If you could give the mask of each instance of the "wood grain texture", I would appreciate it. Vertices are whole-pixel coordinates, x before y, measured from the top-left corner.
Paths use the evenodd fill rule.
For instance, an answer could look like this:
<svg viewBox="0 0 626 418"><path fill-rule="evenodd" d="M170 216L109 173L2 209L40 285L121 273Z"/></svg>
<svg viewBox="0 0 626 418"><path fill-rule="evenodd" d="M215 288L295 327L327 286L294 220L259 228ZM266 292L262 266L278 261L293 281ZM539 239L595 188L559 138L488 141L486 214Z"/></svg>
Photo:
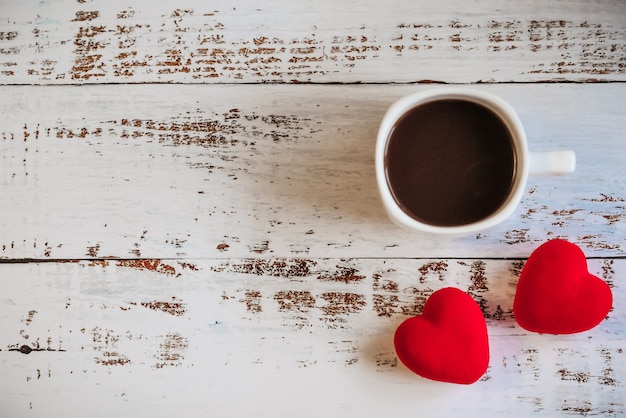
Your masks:
<svg viewBox="0 0 626 418"><path fill-rule="evenodd" d="M563 0L511 2L496 0L460 5L456 0L399 2L368 1L364 2L346 1L339 3L327 0L312 2L284 0L259 3L255 1L213 3L191 0L176 3L150 2L148 8L128 1L29 0L25 1L4 1L0 7L0 84L132 83L161 82L193 83L374 82L417 82L421 81L468 82L626 80L626 13L623 1L613 0L596 2Z"/></svg>
<svg viewBox="0 0 626 418"><path fill-rule="evenodd" d="M511 312L515 287L524 260L438 259L293 259L259 258L216 260L127 260L0 264L0 357L4 375L0 383L0 403L6 416L48 416L51 410L63 415L128 416L149 413L160 418L185 411L186 416L206 416L207 409L218 415L239 416L249 413L265 416L297 413L305 417L337 413L345 408L351 413L386 414L403 417L429 412L430 416L493 416L512 409L517 415L624 416L623 398L626 388L626 323L625 260L590 259L589 270L610 284L614 293L614 308L596 329L579 335L555 336L531 334L516 326ZM421 312L425 300L434 290L453 285L467 291L479 304L487 319L491 345L490 368L479 382L467 388L426 381L410 373L396 360L391 335L401 320Z"/></svg>
<svg viewBox="0 0 626 418"><path fill-rule="evenodd" d="M0 0L0 418L71 417L341 416L428 417L555 416L626 416L626 290L626 182L624 175L626 156L626 6L622 0L435 1L213 1ZM374 144L379 122L390 103L409 93L434 87L425 83L462 83L500 95L520 113L532 150L571 149L578 153L578 171L565 177L531 178L517 212L499 227L471 236L444 239L403 232L389 222L379 201L374 178ZM606 320L589 332L566 336L537 335L517 327L512 311L516 283L527 257L539 244L557 236L578 243L588 257L589 269L611 286L615 302ZM457 286L476 299L487 321L491 345L490 369L474 386L449 385L418 378L397 361L391 339L398 323L420 312L430 294L445 286Z"/></svg>
<svg viewBox="0 0 626 418"><path fill-rule="evenodd" d="M475 87L496 93L512 103L524 121L532 150L573 149L578 153L578 171L571 176L531 178L519 209L508 221L484 233L453 239L407 233L391 225L383 211L375 185L373 158L377 125L391 102L403 95L429 86L161 86L5 87L0 90L4 123L0 130L0 175L4 204L0 210L0 257L6 259L159 258L248 257L252 256L301 257L527 257L539 243L558 236L578 242L590 256L624 256L626 233L626 183L624 179L626 86L620 83L596 85L499 85Z"/></svg>

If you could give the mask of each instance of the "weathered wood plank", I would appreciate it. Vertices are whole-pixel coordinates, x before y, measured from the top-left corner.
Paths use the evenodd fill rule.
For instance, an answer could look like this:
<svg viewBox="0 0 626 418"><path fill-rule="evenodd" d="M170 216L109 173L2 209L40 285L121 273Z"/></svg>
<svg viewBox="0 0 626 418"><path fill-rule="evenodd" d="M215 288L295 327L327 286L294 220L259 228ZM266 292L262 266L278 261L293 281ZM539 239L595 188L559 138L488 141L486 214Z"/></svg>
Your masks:
<svg viewBox="0 0 626 418"><path fill-rule="evenodd" d="M146 85L128 86L35 87L1 87L0 182L3 203L0 209L0 258L68 259L117 257L182 258L267 256L288 257L527 257L538 244L550 238L563 237L579 243L589 256L619 256L625 254L626 224L625 136L626 84L614 83L598 85L493 85L477 87L499 94L514 105L525 124L531 149L574 149L578 154L578 170L572 176L531 179L521 205L513 217L500 226L480 234L457 239L437 238L403 232L389 223L378 200L373 167L374 142L379 121L391 102L403 95L429 86L307 86L303 85L215 86Z"/></svg>
<svg viewBox="0 0 626 418"><path fill-rule="evenodd" d="M626 385L626 322L625 259L592 259L589 270L613 286L614 306L607 319L590 332L567 336L535 335L517 327L511 312L516 283L524 261L465 259L265 259L96 261L0 264L0 360L3 377L0 381L0 404L6 417L65 415L114 416L173 416L183 410L188 417L205 416L207 408L217 415L240 415L253 412L261 417L297 413L301 416L318 416L323 411L345 410L348 416L372 411L390 416L414 416L424 411L431 416L491 416L514 409L517 414L623 416ZM490 368L481 380L468 388L426 381L408 372L396 359L392 343L394 328L405 318L420 312L426 298L435 290L453 285L469 292L481 306L487 318L491 344Z"/></svg>
<svg viewBox="0 0 626 418"><path fill-rule="evenodd" d="M0 142L0 415L4 417L93 416L242 416L374 416L494 416L514 412L516 416L626 416L626 327L624 279L626 272L626 135L626 8L622 0L488 1L460 5L458 0L398 2L295 2L290 0L222 2L107 2L103 0L13 0L0 3ZM443 239L401 232L387 221L375 191L373 157L376 129L387 106L402 95L430 87L392 84L434 81L458 83L618 81L613 83L474 85L505 97L520 112L533 149L569 148L578 152L578 172L566 177L531 179L519 210L502 226L471 237ZM589 269L613 287L614 309L593 331L571 336L535 335L516 326L512 312L515 286L526 257L540 243L559 236L580 244L589 257ZM469 388L421 380L398 363L391 340L397 324L420 311L429 294L447 285L464 289L480 304L490 331L491 363L485 377ZM388 83L384 85L339 86L328 83ZM289 85L285 83L319 83L328 85Z"/></svg>
<svg viewBox="0 0 626 418"><path fill-rule="evenodd" d="M166 2L150 2L144 7L133 2L50 0L5 1L0 8L0 84L115 83L171 82L196 83L324 82L414 82L428 80L461 82L626 80L626 10L622 0L595 2L562 0L548 2L537 0L518 2L487 1L460 8L457 0L400 2L368 1L336 3L328 0L312 2L275 1L263 4L249 0L236 3L188 0L174 4Z"/></svg>

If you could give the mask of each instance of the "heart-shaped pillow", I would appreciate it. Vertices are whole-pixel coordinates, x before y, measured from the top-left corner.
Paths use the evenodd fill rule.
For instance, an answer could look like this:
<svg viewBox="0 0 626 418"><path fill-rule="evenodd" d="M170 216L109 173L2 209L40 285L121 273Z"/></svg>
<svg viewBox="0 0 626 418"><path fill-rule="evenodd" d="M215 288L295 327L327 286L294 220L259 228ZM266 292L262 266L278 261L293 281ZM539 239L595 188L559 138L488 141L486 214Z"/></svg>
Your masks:
<svg viewBox="0 0 626 418"><path fill-rule="evenodd" d="M586 331L596 326L606 317L612 306L612 293L608 285L601 279L589 273L584 253L577 245L561 239L554 239L539 246L530 256L523 268L518 282L513 309L516 321L523 328L529 331L552 334L570 334Z"/></svg>
<svg viewBox="0 0 626 418"><path fill-rule="evenodd" d="M489 363L489 342L485 319L477 303L466 293L457 288L447 287L434 292L425 303L422 315L409 318L399 325L395 333L394 344L399 360L416 374L429 379L453 383L470 384L478 380L486 371Z"/></svg>

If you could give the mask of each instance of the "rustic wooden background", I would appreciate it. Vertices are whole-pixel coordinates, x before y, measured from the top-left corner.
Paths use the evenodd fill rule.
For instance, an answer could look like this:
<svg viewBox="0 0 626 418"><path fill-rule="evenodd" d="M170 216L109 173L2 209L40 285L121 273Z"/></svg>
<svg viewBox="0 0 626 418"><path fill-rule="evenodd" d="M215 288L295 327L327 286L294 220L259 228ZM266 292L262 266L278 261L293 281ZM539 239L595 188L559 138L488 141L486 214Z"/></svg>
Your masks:
<svg viewBox="0 0 626 418"><path fill-rule="evenodd" d="M0 0L0 417L89 416L93 417L240 416L626 416L626 124L626 5L625 1L404 1L204 1ZM389 223L376 194L373 160L376 129L389 104L404 95L433 87L433 83L462 83L500 95L518 110L533 150L572 149L578 154L578 170L569 176L531 179L521 205L510 220L484 233L458 238L439 238L403 232ZM527 257L541 242L558 237L580 244L588 257L589 269L612 286L615 304L607 319L590 332L568 336L536 335L517 327L511 311L517 279ZM391 340L397 324L420 311L429 294L447 285L467 290L482 308L489 326L492 359L486 375L473 386L459 386L423 380L398 363Z"/></svg>

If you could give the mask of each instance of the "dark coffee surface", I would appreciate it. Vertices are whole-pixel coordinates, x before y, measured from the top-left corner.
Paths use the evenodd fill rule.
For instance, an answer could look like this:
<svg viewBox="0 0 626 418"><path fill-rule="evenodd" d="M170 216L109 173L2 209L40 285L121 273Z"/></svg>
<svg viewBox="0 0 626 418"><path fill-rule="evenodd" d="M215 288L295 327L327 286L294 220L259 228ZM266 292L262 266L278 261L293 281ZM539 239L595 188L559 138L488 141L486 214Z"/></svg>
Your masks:
<svg viewBox="0 0 626 418"><path fill-rule="evenodd" d="M388 182L398 204L413 217L422 222L439 226L454 226L468 224L485 218L496 211L508 197L513 179L515 157L510 135L506 127L499 117L485 107L470 102L458 100L444 100L424 104L412 109L399 120L392 131L387 148L385 160Z"/></svg>

